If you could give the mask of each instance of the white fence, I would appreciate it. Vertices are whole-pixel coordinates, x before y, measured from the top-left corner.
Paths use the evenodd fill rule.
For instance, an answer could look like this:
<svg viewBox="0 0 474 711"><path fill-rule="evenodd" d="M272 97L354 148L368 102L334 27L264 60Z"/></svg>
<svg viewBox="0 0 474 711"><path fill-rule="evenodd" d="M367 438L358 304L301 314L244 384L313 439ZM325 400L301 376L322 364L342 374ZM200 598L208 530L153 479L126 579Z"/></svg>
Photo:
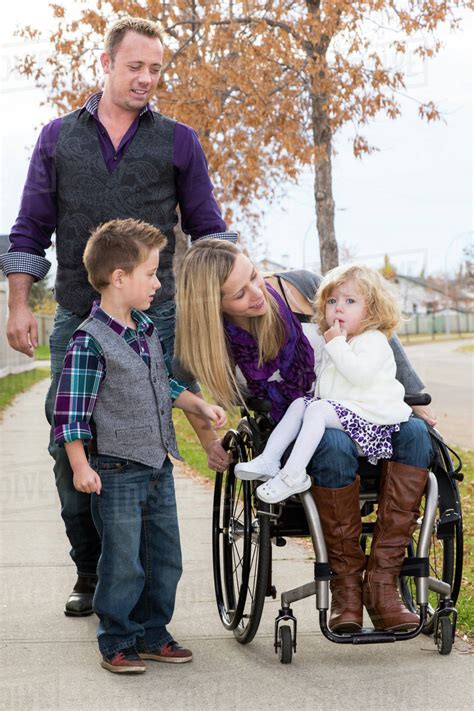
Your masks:
<svg viewBox="0 0 474 711"><path fill-rule="evenodd" d="M54 317L53 315L43 314L34 314L38 324L38 341L39 345L44 345L49 346L49 337L53 329Z"/></svg>
<svg viewBox="0 0 474 711"><path fill-rule="evenodd" d="M8 286L7 282L0 282L0 378L10 374L22 372L31 369L35 368L35 361L28 357L10 348L6 335L6 326L8 310L7 308L8 296Z"/></svg>
<svg viewBox="0 0 474 711"><path fill-rule="evenodd" d="M430 334L434 337L438 334L451 334L455 335L474 332L474 313L470 312L457 312L449 311L445 313L440 312L429 314L413 314L403 321L397 332L400 335Z"/></svg>

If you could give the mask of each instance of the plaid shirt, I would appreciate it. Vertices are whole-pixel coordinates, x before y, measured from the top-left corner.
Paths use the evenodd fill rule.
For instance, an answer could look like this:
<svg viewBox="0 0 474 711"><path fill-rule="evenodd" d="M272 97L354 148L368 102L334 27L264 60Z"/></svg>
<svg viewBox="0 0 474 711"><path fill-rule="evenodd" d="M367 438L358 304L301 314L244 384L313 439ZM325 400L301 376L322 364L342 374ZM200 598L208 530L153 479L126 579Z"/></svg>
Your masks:
<svg viewBox="0 0 474 711"><path fill-rule="evenodd" d="M56 443L71 442L78 439L89 441L92 437L90 423L101 384L106 376L106 364L104 355L98 342L86 332L77 330L70 342L65 357L56 397L54 412L54 438ZM150 356L145 334L149 336L153 333L154 327L149 317L141 311L133 309L131 315L137 326L136 330L124 326L101 309L99 303L95 301L90 315L106 324L124 339L150 368ZM187 387L171 376L171 358L162 345L169 380L171 396L174 401Z"/></svg>

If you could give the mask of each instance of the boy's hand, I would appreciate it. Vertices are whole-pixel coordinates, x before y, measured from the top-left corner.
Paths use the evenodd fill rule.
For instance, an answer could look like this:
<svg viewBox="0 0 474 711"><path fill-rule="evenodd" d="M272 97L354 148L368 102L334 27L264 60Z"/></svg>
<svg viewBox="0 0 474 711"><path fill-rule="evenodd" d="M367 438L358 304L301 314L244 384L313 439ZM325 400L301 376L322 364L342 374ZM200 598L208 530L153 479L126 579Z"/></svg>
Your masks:
<svg viewBox="0 0 474 711"><path fill-rule="evenodd" d="M74 471L73 483L76 490L85 493L95 493L100 496L101 488L101 480L98 474L88 465L82 469Z"/></svg>
<svg viewBox="0 0 474 711"><path fill-rule="evenodd" d="M340 324L338 319L336 319L332 327L331 327L324 333L324 337L326 342L327 343L339 336L343 336L346 340L347 336L347 332L345 329L341 329Z"/></svg>
<svg viewBox="0 0 474 711"><path fill-rule="evenodd" d="M226 414L223 408L217 405L210 404L203 401L202 404L202 415L208 418L214 422L217 429L222 427L226 424L227 420Z"/></svg>

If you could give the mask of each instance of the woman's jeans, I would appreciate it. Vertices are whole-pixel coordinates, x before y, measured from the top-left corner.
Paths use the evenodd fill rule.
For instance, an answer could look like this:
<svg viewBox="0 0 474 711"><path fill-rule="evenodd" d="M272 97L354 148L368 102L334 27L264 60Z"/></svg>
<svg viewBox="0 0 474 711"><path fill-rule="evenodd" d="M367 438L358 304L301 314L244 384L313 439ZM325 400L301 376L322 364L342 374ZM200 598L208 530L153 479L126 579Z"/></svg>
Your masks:
<svg viewBox="0 0 474 711"><path fill-rule="evenodd" d="M99 618L97 635L101 654L109 655L131 646L136 646L140 649L157 650L172 639L166 628L173 615L177 585L182 573L181 554L172 465L167 457L161 468L152 468L139 463L103 455L97 455L90 458L91 465L99 474L102 484L101 495L92 494L92 515L102 541L102 550L98 565L98 581L94 597L93 607Z"/></svg>
<svg viewBox="0 0 474 711"><path fill-rule="evenodd" d="M333 429L327 429L308 466L307 470L317 486L331 488L342 488L352 483L355 479L359 466L359 454L356 445L346 433ZM428 469L433 455L430 437L424 421L411 416L407 422L401 423L399 432L392 434L392 441L393 451L392 460L401 463Z"/></svg>
<svg viewBox="0 0 474 711"><path fill-rule="evenodd" d="M73 477L64 447L55 444L52 429L48 451L55 460L54 469L55 479L61 505L61 515L64 521L67 535L71 546L70 554L79 575L95 575L100 552L100 540L93 522L90 509L90 495L76 491L73 485ZM50 337L51 363L51 384L47 395L45 407L48 423L52 424L55 399L60 375L67 346L73 334L85 319L58 305L55 317L53 330ZM168 352L172 355L174 348L175 318L175 303L169 301L150 309L147 313L153 321Z"/></svg>

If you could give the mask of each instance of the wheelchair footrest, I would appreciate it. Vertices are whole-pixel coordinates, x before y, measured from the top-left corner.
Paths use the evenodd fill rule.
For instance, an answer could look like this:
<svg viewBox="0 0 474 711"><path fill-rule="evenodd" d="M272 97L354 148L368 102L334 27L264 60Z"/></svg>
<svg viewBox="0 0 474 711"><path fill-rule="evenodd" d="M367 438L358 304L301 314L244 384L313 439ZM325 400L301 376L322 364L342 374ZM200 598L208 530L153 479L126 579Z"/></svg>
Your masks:
<svg viewBox="0 0 474 711"><path fill-rule="evenodd" d="M352 634L352 643L358 645L362 644L379 643L391 643L396 641L396 637L394 632L381 631L369 630L365 632L362 629L361 632L357 634Z"/></svg>
<svg viewBox="0 0 474 711"><path fill-rule="evenodd" d="M327 626L327 610L319 610L319 619L321 631L326 638L333 642L345 644L353 644L357 645L366 644L391 643L414 638L421 632L426 621L427 609L427 604L422 604L419 609L420 615L420 620L418 625L415 629L408 631L398 631L367 629L356 632L348 633L340 633L334 632Z"/></svg>

